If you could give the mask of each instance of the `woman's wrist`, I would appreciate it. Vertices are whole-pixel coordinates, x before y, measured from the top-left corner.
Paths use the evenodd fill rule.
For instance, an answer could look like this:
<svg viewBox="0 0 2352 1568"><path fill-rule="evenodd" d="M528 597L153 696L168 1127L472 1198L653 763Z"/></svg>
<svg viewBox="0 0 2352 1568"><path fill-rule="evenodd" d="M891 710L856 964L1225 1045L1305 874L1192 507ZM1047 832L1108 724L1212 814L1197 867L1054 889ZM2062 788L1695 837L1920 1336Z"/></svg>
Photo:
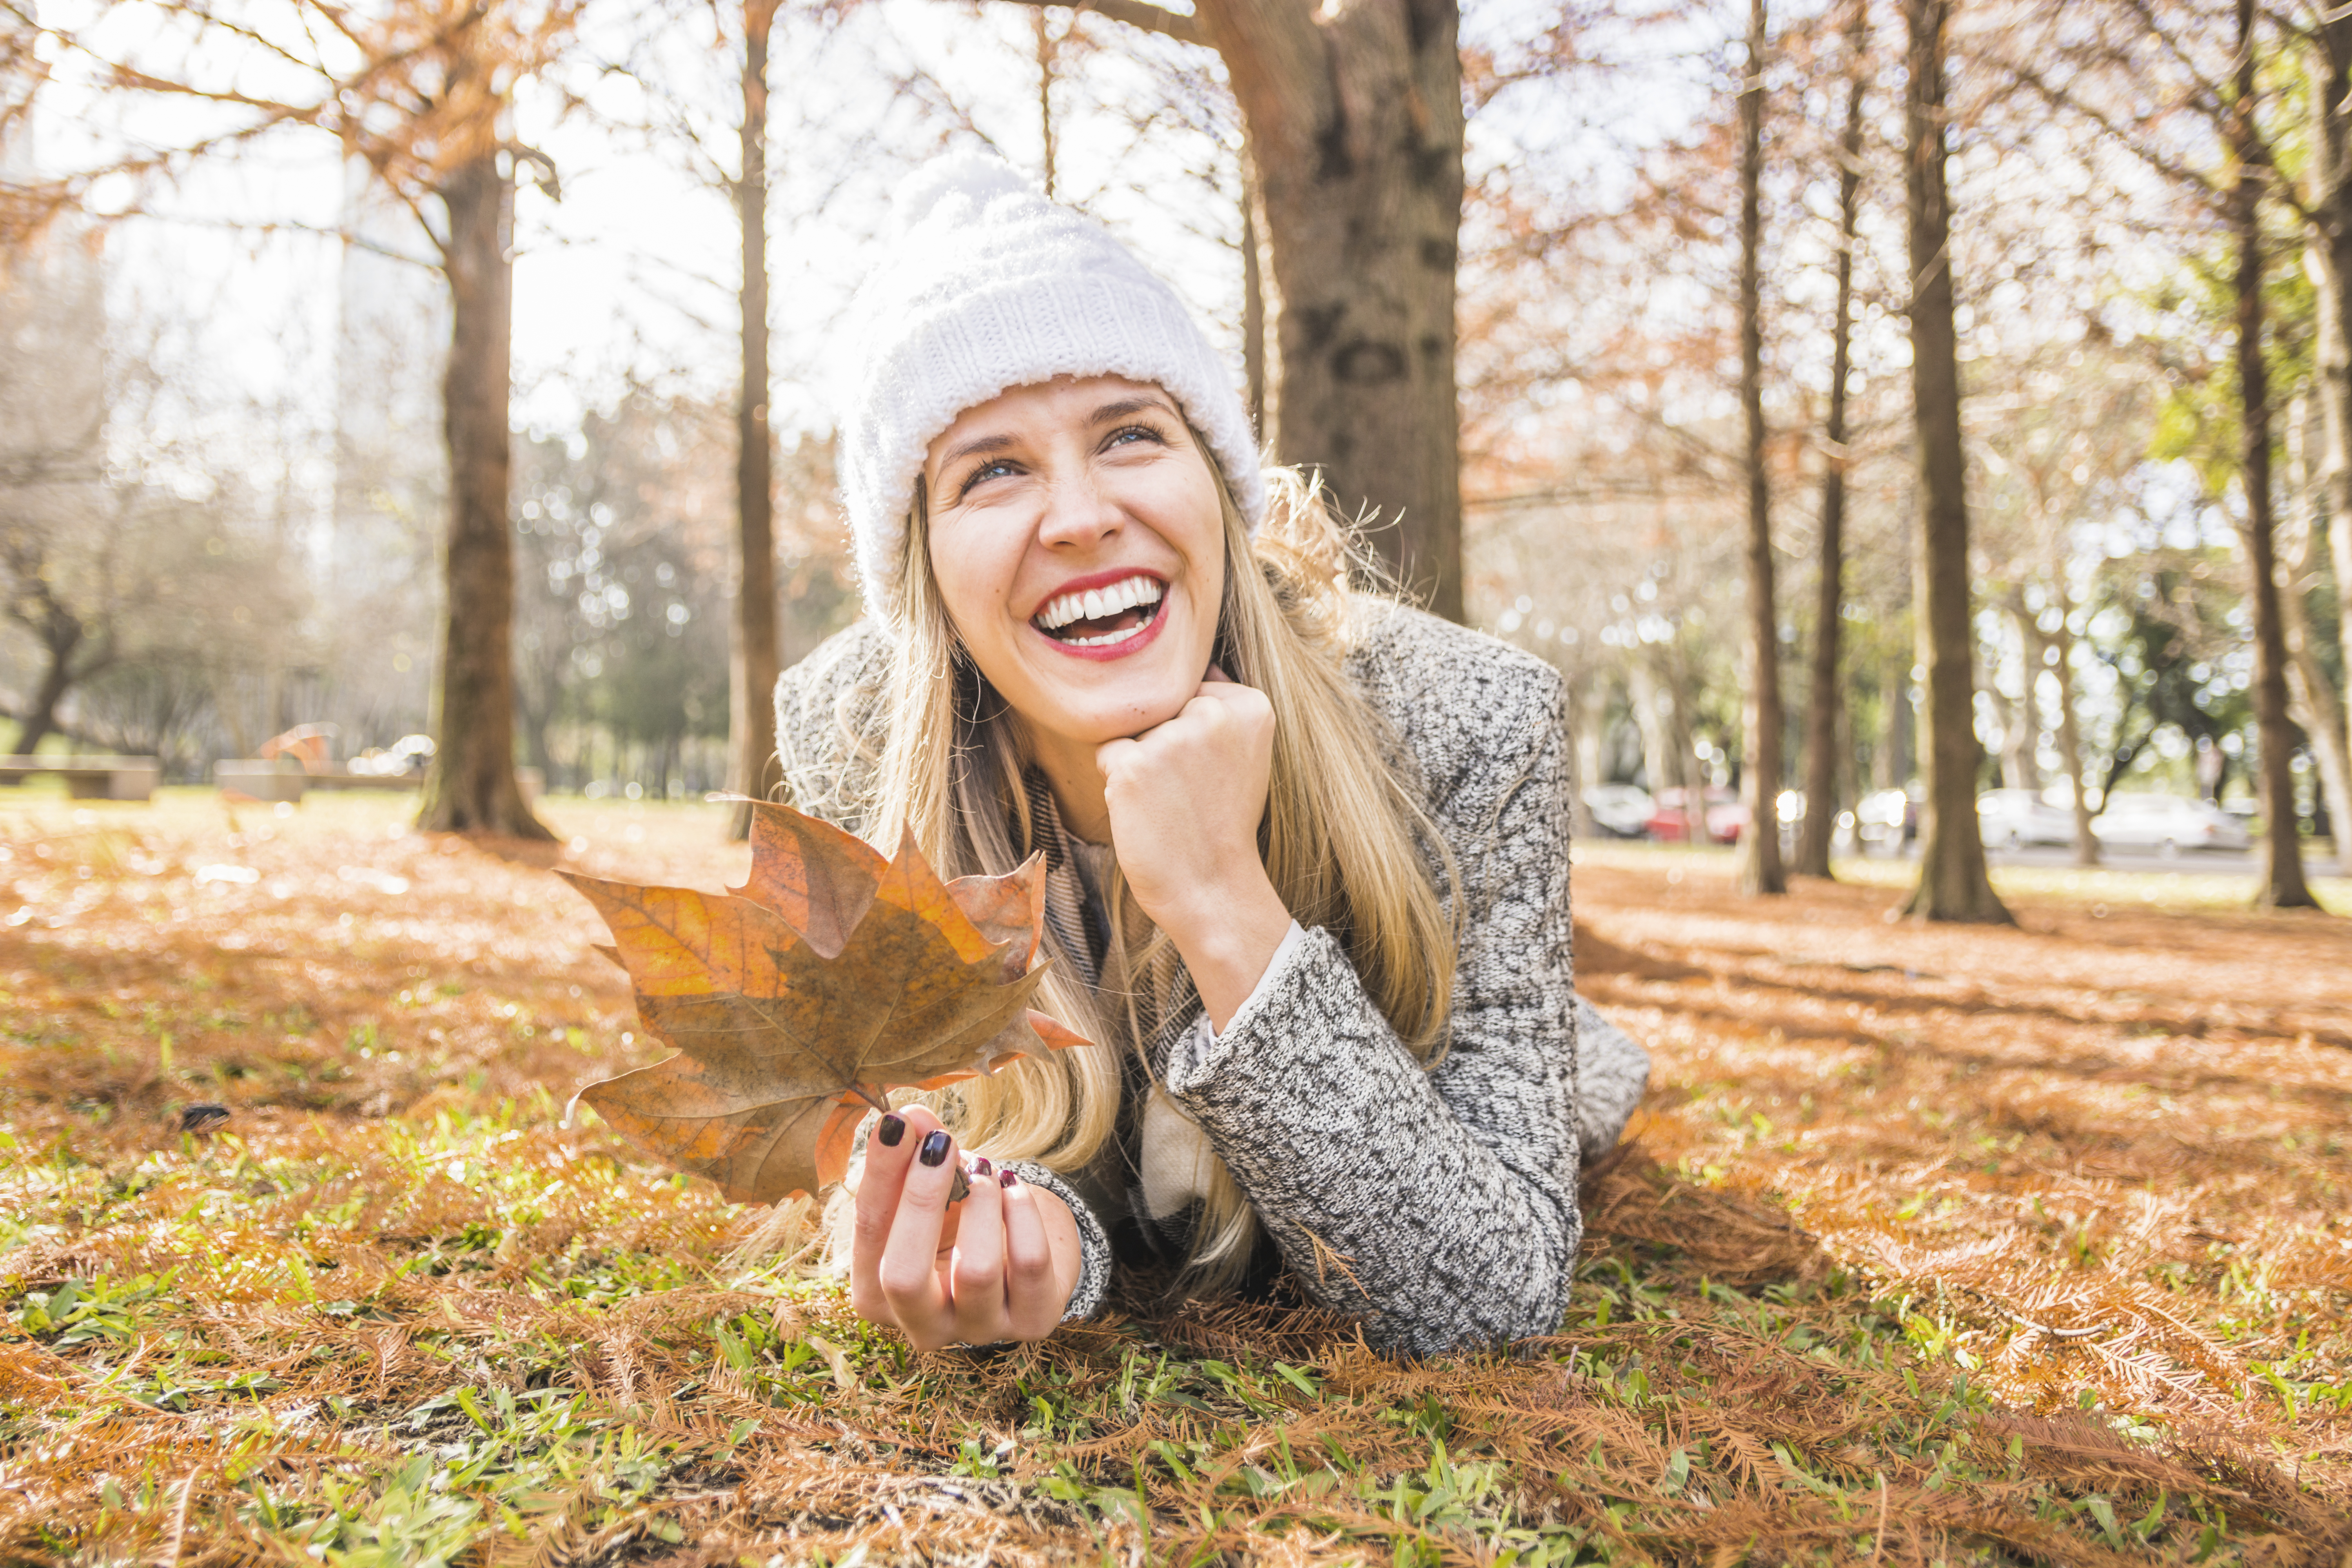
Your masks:
<svg viewBox="0 0 2352 1568"><path fill-rule="evenodd" d="M1255 875L1237 886L1202 887L1180 907L1162 911L1146 910L1178 949L1214 1030L1223 1031L1256 987L1289 931L1293 917L1260 866L1252 866Z"/></svg>

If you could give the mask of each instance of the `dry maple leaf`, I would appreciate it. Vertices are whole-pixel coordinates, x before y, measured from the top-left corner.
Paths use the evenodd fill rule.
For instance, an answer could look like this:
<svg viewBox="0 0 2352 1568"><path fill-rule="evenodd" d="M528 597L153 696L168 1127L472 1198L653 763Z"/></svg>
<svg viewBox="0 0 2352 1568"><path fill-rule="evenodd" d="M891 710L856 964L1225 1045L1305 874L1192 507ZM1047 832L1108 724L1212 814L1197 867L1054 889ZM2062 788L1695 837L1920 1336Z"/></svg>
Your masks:
<svg viewBox="0 0 2352 1568"><path fill-rule="evenodd" d="M637 1013L646 1031L681 1053L645 1068L588 1085L576 1095L638 1146L682 1169L711 1179L734 1201L774 1202L798 1192L814 1193L845 1173L856 1124L893 1087L933 1088L992 1070L1019 1055L1088 1043L1026 1005L1048 961L1038 952L1045 878L1041 857L1002 877L968 877L942 885L908 837L894 860L826 823L780 805L754 803L751 871L744 886L722 896L563 874L603 914L635 987Z"/></svg>

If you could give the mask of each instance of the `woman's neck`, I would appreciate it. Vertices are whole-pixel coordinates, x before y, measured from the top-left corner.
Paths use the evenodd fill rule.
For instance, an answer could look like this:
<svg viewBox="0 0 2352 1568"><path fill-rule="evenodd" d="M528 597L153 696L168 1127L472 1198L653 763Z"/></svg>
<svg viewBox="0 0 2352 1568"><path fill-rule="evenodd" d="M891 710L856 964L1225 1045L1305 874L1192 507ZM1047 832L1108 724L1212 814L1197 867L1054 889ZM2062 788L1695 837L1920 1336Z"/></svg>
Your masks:
<svg viewBox="0 0 2352 1568"><path fill-rule="evenodd" d="M1104 781L1094 745L1032 732L1027 738L1027 750L1048 783L1065 830L1082 841L1108 846L1113 841Z"/></svg>

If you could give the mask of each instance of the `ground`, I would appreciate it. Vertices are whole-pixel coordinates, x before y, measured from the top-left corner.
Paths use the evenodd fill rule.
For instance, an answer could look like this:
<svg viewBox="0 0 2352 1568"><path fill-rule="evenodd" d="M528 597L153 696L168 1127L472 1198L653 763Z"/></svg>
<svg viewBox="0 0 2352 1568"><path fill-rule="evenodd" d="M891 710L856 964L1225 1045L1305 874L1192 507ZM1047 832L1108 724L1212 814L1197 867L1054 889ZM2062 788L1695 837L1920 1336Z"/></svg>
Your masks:
<svg viewBox="0 0 2352 1568"><path fill-rule="evenodd" d="M1560 1333L1502 1354L1399 1365L1312 1313L1204 1309L1087 1324L1034 1350L919 1355L851 1320L837 1290L777 1255L774 1226L562 1114L581 1081L651 1058L593 918L553 866L716 888L740 877L716 807L550 802L558 846L505 846L412 833L394 797L320 798L282 813L174 791L152 806L82 805L27 791L0 800L0 1561L446 1563L1752 1562L2352 1563L2352 921L2236 911L2232 879L2010 872L2016 931L1891 924L1899 867L1857 864L1783 900L1738 900L1719 854L1593 848L1577 869L1580 984L1654 1050L1654 1083L1628 1147L1587 1177L1588 1249ZM212 1131L182 1130L202 1102L230 1110Z"/></svg>

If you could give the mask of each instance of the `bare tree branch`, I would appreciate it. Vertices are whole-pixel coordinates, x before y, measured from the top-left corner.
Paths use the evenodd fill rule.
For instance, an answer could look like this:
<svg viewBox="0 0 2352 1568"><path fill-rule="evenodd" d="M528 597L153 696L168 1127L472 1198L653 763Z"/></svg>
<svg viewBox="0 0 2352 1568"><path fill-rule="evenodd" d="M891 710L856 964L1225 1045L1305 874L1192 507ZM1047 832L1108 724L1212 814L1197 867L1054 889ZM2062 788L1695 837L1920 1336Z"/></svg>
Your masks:
<svg viewBox="0 0 2352 1568"><path fill-rule="evenodd" d="M1186 44L1207 47L1209 43L1194 17L1171 11L1144 0L1079 0L1073 5L1069 0L1012 0L1012 3L1026 5L1042 9L1065 5L1076 11L1087 12Z"/></svg>

